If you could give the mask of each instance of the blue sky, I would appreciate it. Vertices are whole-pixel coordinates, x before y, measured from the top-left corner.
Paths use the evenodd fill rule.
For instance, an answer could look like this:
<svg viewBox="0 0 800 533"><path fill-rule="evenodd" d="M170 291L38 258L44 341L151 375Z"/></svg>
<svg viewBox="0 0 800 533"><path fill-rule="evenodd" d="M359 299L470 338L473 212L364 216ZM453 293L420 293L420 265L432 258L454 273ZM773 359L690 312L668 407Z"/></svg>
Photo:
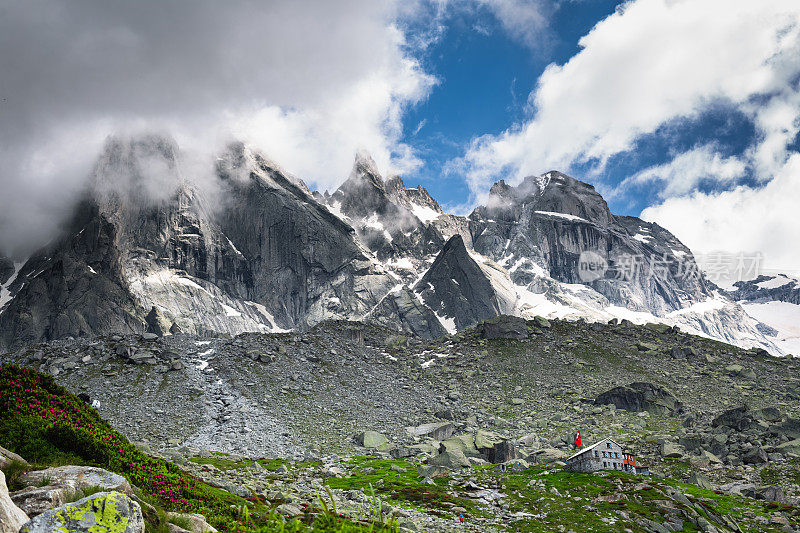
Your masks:
<svg viewBox="0 0 800 533"><path fill-rule="evenodd" d="M401 144L409 145L422 163L404 174L409 185L422 184L449 209L465 214L483 200L492 182L502 178L514 184L525 176L558 169L595 185L616 214L639 216L668 228L700 255L720 252L764 254L768 267L794 272L800 271L800 226L792 213L800 197L800 4L791 0L754 3L743 0L630 0L623 2L553 0L456 0L433 3L441 8L433 33L423 17L405 28L411 54L436 81L404 111ZM436 34L428 47L416 47L416 32Z"/></svg>
<svg viewBox="0 0 800 533"><path fill-rule="evenodd" d="M529 95L545 67L552 62L564 63L578 51L578 40L600 20L612 13L620 1L567 2L553 14L552 25L539 45L532 47L509 34L488 8L449 12L442 23L445 27L443 34L421 57L422 65L440 81L425 100L410 108L404 119L404 141L415 147L425 164L407 177L409 187L421 183L444 205L459 206L469 204L470 192L462 173L446 171L448 161L460 157L466 150L473 136L486 133L496 134L525 118ZM410 32L420 29L411 27Z"/></svg>
<svg viewBox="0 0 800 533"><path fill-rule="evenodd" d="M463 211L474 203L463 169L453 169L449 163L463 155L476 135L491 134L496 135L529 117L534 111L528 99L544 69L551 63L563 64L580 51L578 41L600 21L611 15L623 1L594 0L586 2L564 2L552 11L547 28L541 32L541 42L532 46L509 34L489 9L485 7L463 11L449 11L440 23L445 27L440 37L419 56L425 70L436 76L438 82L425 100L409 108L403 119L404 142L414 147L424 165L405 175L408 186L423 185L446 207ZM707 143L713 143L720 154L729 157L739 155L755 142L756 135L752 121L734 108L720 101L709 105L694 117L680 117L637 139L632 149L613 156L601 173L593 172L593 161L559 169L594 184L605 193L639 170L669 162L674 155ZM623 194L607 194L610 207L616 214L637 216L658 199L659 186L655 183L644 183ZM720 188L711 179L697 183L697 191L711 192ZM745 171L736 184L754 184L751 173ZM552 170L543 165L538 172ZM411 26L408 33L420 30Z"/></svg>

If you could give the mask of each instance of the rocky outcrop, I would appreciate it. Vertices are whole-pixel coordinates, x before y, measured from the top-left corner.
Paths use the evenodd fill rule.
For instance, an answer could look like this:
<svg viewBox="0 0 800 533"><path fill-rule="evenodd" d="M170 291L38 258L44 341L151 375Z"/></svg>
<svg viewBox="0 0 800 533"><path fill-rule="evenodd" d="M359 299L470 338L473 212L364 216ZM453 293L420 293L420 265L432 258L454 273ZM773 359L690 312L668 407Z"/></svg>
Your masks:
<svg viewBox="0 0 800 533"><path fill-rule="evenodd" d="M477 325L476 331L483 339L516 339L521 340L530 337L530 331L525 320L519 317L503 315L493 319L485 320Z"/></svg>
<svg viewBox="0 0 800 533"><path fill-rule="evenodd" d="M107 491L113 491L128 494L132 494L131 486L125 478L119 475L100 468L70 465L70 466L55 467L28 472L20 478L20 482L26 485L37 486L47 480L49 484L67 486L74 490L83 489L93 487L99 487Z"/></svg>
<svg viewBox="0 0 800 533"><path fill-rule="evenodd" d="M438 441L443 441L451 437L454 433L455 427L451 422L433 422L414 427L407 427L406 430L409 435L416 437L428 437Z"/></svg>
<svg viewBox="0 0 800 533"><path fill-rule="evenodd" d="M617 217L611 214L606 203L592 186L558 172L549 172L540 177L528 177L515 188L500 181L492 187L487 205L476 209L470 216L475 250L502 264L517 265L511 276L515 283L526 286L545 275L565 283L585 283L614 304L659 315L682 308L688 303L701 300L710 295L710 288L701 276L683 276L688 272L699 272L690 251L671 234L656 224L650 224L633 217ZM599 270L585 270L582 261L593 259L599 264Z"/></svg>
<svg viewBox="0 0 800 533"><path fill-rule="evenodd" d="M390 292L381 301L365 318L392 327L399 326L402 330L419 336L423 338L434 339L447 334L448 332L430 307L421 302L411 290L402 288Z"/></svg>
<svg viewBox="0 0 800 533"><path fill-rule="evenodd" d="M375 449L384 451L388 450L389 444L388 439L382 434L372 430L368 430L355 436L354 439L359 446L370 449Z"/></svg>
<svg viewBox="0 0 800 533"><path fill-rule="evenodd" d="M29 518L23 511L16 506L9 496L9 494L4 473L0 470L0 533L18 533L23 525L28 522Z"/></svg>
<svg viewBox="0 0 800 533"><path fill-rule="evenodd" d="M49 510L62 505L66 502L68 497L75 493L75 490L65 485L49 485L41 487L34 487L30 486L11 494L12 501L31 518L39 515Z"/></svg>
<svg viewBox="0 0 800 533"><path fill-rule="evenodd" d="M0 347L31 344L42 340L70 336L86 336L113 333L128 333L142 331L144 316L128 288L128 282L123 271L122 253L117 243L118 234L117 227L100 213L97 205L86 201L79 208L70 227L79 229L36 254L26 262L10 287L14 296L0 315Z"/></svg>
<svg viewBox="0 0 800 533"><path fill-rule="evenodd" d="M19 529L19 533L51 533L55 531L67 531L71 533L145 533L145 524L140 506L126 495L116 492L101 492L69 504L64 505L41 514L25 524Z"/></svg>
<svg viewBox="0 0 800 533"><path fill-rule="evenodd" d="M251 279L245 296L269 309L282 327L294 327L313 324L325 319L363 316L396 284L390 277L375 267L356 240L354 230L320 204L304 189L259 155L251 153L242 145L234 145L219 163L219 174L228 199L227 208L216 217L222 230L249 261Z"/></svg>
<svg viewBox="0 0 800 533"><path fill-rule="evenodd" d="M474 325L482 320L493 318L502 314L513 314L516 302L516 296L507 277L501 269L486 259L472 254L468 251L461 236L455 234L446 244L429 269L418 283L414 286L414 290L430 308L434 310L438 316L452 321L456 329L462 329Z"/></svg>
<svg viewBox="0 0 800 533"><path fill-rule="evenodd" d="M728 296L737 301L744 301L756 303L765 303L773 301L780 301L800 305L800 280L784 275L760 275L752 280L734 282L735 289L727 292Z"/></svg>
<svg viewBox="0 0 800 533"><path fill-rule="evenodd" d="M4 469L11 463L16 461L20 463L27 464L27 462L22 457L17 454L6 449L0 446L0 469Z"/></svg>
<svg viewBox="0 0 800 533"><path fill-rule="evenodd" d="M646 411L657 415L673 415L682 412L682 405L672 393L662 387L644 382L636 382L628 385L616 387L599 395L595 400L595 405L614 405L616 408L634 412Z"/></svg>
<svg viewBox="0 0 800 533"><path fill-rule="evenodd" d="M749 428L754 423L754 419L747 406L742 406L730 409L718 415L712 422L712 427L727 427L737 431L743 431Z"/></svg>

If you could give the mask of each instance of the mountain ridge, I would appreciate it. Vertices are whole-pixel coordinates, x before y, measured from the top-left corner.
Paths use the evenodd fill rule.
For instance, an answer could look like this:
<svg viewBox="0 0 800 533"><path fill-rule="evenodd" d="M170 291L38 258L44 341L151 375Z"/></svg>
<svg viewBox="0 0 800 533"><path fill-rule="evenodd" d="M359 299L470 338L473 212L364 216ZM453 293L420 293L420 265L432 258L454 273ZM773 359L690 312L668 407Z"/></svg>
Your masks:
<svg viewBox="0 0 800 533"><path fill-rule="evenodd" d="M498 314L533 315L600 321L627 319L639 322L659 321L744 346L759 346L778 354L782 353L740 306L702 277L689 249L665 229L633 217L614 216L594 187L557 171L525 178L516 187L499 180L491 189L488 201L467 216L447 214L423 187L407 188L399 175L384 179L367 153L357 154L351 174L333 194L315 192L244 143L233 143L217 158L210 185L200 186L181 168L181 152L175 141L155 135L124 140L112 137L98 161L83 205L96 205L85 220L73 219L46 252L38 252L9 284L9 260L2 263L0 345L10 348L24 343L69 336L141 332L154 329L153 316L168 329L207 335L303 329L327 319L374 320L428 338L462 329ZM72 249L71 240L89 225L105 227L108 258L92 258L90 252ZM79 290L91 293L91 301L120 301L121 305L90 321L72 294ZM72 269L60 284L57 258L69 257L86 268ZM581 270L586 254L597 259L603 271L597 278ZM32 281L33 265L41 263L45 273L47 290ZM114 274L107 287L83 280L107 271ZM637 271L623 271L627 258L635 258Z"/></svg>

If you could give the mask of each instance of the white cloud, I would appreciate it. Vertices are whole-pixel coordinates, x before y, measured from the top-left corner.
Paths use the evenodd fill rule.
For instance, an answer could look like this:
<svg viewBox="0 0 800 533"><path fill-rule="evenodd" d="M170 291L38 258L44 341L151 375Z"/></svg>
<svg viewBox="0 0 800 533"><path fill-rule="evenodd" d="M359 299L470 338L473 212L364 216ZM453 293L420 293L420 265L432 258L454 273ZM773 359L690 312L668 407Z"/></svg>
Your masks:
<svg viewBox="0 0 800 533"><path fill-rule="evenodd" d="M534 48L541 48L545 30L549 27L549 18L554 6L552 2L548 3L541 0L475 0L478 4L490 9L506 31L514 38L520 41L527 46Z"/></svg>
<svg viewBox="0 0 800 533"><path fill-rule="evenodd" d="M594 162L598 170L610 156L631 149L635 140L677 117L691 117L711 103L721 99L751 115L764 138L786 138L778 133L785 124L763 115L770 103L782 101L798 90L790 84L800 71L798 39L800 4L794 0L755 2L748 0L634 0L598 24L580 40L581 51L563 65L550 65L540 78L536 90L529 96L535 110L531 119L500 134L475 138L464 159L473 193L481 193L495 177L517 178L555 168L567 169L575 162ZM767 150L762 159L781 162L781 154Z"/></svg>
<svg viewBox="0 0 800 533"><path fill-rule="evenodd" d="M710 145L705 145L680 154L668 163L654 166L644 169L620 183L613 195L617 195L629 191L633 186L646 183L659 182L664 185L658 194L662 197L682 196L692 191L704 181L713 181L719 184L728 184L745 175L746 169L745 163L739 157L724 157L714 151L714 147Z"/></svg>
<svg viewBox="0 0 800 533"><path fill-rule="evenodd" d="M155 1L31 0L24 2L0 1L0 97L0 247L38 240L49 233L83 184L100 142L109 134L153 129L175 136L182 145L192 145L210 153L235 136L252 143L291 172L322 188L335 186L348 175L356 149L368 148L383 171L408 169L418 163L411 147L401 144L403 110L425 98L435 82L411 56L404 35L395 24L404 6L400 0L279 0L264 2L237 0L222 3L210 0L162 2Z"/></svg>
<svg viewBox="0 0 800 533"><path fill-rule="evenodd" d="M797 210L800 197L800 154L793 154L771 181L758 188L741 186L729 191L705 194L697 192L688 196L667 199L659 205L645 209L641 216L646 220L656 222L672 231L695 252L706 254L719 251L733 253L746 252L750 253L759 252L763 255L763 267L784 272L797 272L800 267L800 247L798 243L798 227Z"/></svg>
<svg viewBox="0 0 800 533"><path fill-rule="evenodd" d="M490 182L498 178L515 180L555 168L567 170L577 164L586 165L598 176L610 157L631 150L639 138L692 117L721 102L745 115L756 127L756 140L752 146L736 157L722 157L710 143L676 155L671 162L642 170L622 183L617 194L637 183L657 182L663 203L645 210L641 216L664 225L696 251L760 251L773 268L799 268L800 245L797 241L796 203L800 197L800 162L788 148L800 129L800 2L789 0L754 2L750 0L631 0L596 26L580 40L581 50L564 65L549 65L529 98L533 105L532 117L500 134L476 137L464 157L450 165L466 172L473 195L479 202ZM747 172L762 185L706 194L694 192L699 184L710 181L729 190Z"/></svg>

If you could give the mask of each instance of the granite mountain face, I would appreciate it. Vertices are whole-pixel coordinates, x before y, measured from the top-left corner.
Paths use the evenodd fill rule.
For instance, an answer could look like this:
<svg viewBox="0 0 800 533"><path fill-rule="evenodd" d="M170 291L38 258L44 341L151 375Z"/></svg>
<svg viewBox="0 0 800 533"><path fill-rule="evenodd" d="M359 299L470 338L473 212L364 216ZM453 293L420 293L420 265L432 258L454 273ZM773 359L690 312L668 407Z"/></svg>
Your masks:
<svg viewBox="0 0 800 533"><path fill-rule="evenodd" d="M178 331L206 335L303 329L328 319L366 320L430 338L460 330L500 314L608 321L660 322L743 346L757 346L781 354L765 326L746 314L741 305L701 276L690 250L665 229L633 217L616 217L593 187L556 171L527 178L515 187L500 181L492 187L487 202L465 217L446 213L424 188L407 188L398 175L383 179L368 154L358 154L350 177L333 194L312 192L301 181L241 143L230 145L202 180L184 168L179 148L171 139L150 136L127 140L111 139L95 167L89 188L62 235L23 263L0 258L0 348L71 336L151 332L161 335ZM587 272L587 261L600 268Z"/></svg>

